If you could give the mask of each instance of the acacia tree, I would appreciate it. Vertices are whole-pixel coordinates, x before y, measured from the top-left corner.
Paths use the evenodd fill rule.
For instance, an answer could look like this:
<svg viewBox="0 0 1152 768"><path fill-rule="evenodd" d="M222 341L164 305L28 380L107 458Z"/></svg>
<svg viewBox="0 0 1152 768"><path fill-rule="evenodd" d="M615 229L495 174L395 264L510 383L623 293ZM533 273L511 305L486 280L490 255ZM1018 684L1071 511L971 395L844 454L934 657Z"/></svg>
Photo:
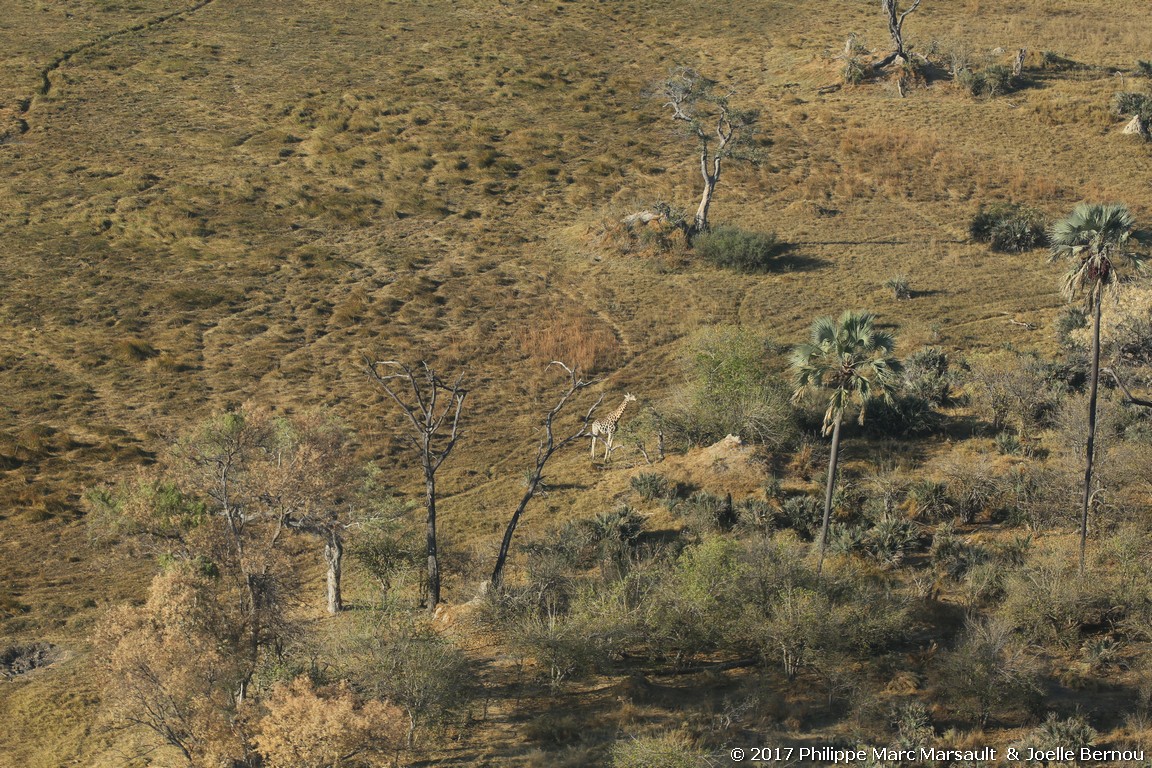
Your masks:
<svg viewBox="0 0 1152 768"><path fill-rule="evenodd" d="M659 87L659 95L672 110L672 118L685 124L698 145L700 170L703 180L703 188L700 201L692 223L687 230L688 239L709 229L708 212L726 158L753 159L754 155L749 150L749 141L756 132L760 111L736 109L729 102L730 94L717 91L718 82L705 77L690 67L677 67Z"/></svg>
<svg viewBox="0 0 1152 768"><path fill-rule="evenodd" d="M1084 573L1089 508L1092 494L1091 487L1093 471L1099 374L1102 301L1105 290L1115 290L1126 266L1142 269L1142 261L1127 248L1136 221L1127 207L1119 204L1080 204L1066 218L1055 223L1050 230L1051 260L1066 259L1070 263L1061 288L1068 301L1080 296L1092 317L1091 366L1089 380L1089 408L1086 441L1086 463L1081 511L1079 570Z"/></svg>
<svg viewBox="0 0 1152 768"><path fill-rule="evenodd" d="M540 490L545 466L554 453L588 434L593 413L603 401L603 395L588 409L577 429L558 439L554 433L553 422L572 397L593 383L578 379L574 371L562 362L554 361L548 365L560 366L568 374L569 380L568 386L555 405L544 417L544 434L538 446L533 468L529 471L527 487L507 526L491 579L491 588L497 588L501 583L503 571L512 540L520 518L529 503Z"/></svg>
<svg viewBox="0 0 1152 768"><path fill-rule="evenodd" d="M337 614L343 607L341 586L344 537L357 487L362 479L361 466L348 460L349 434L333 419L318 412L291 419L279 419L275 422L267 465L262 472L260 500L268 509L277 526L285 526L318 536L323 543L323 555L326 567L326 592L328 613Z"/></svg>
<svg viewBox="0 0 1152 768"><path fill-rule="evenodd" d="M894 335L874 328L875 314L846 311L838 320L828 317L817 319L811 327L810 341L799 345L792 352L791 361L796 387L793 399L798 400L809 390L825 390L831 392L823 423L823 435L831 434L832 440L820 541L817 575L821 573L826 549L832 502L835 486L843 417L845 411L853 401L860 405L859 422L863 424L867 401L877 397L890 401L898 383L898 376L902 368L899 361L890 356L895 346Z"/></svg>
<svg viewBox="0 0 1152 768"><path fill-rule="evenodd" d="M272 422L267 413L254 407L211 417L193 433L175 444L166 460L166 475L184 495L204 502L208 514L224 525L208 527L202 539L203 551L194 553L217 564L222 574L237 581L243 599L240 606L245 628L245 674L241 680L237 698L242 702L259 661L261 650L275 637L280 616L277 595L277 559L274 552L280 533L279 526L268 526L261 505L261 474L271 450Z"/></svg>
<svg viewBox="0 0 1152 768"><path fill-rule="evenodd" d="M441 584L437 550L435 473L451 453L460 436L459 427L463 405L467 392L463 387L463 379L461 375L450 383L442 379L423 361L418 371L397 361L369 361L366 368L369 375L401 409L412 429L409 439L420 456L425 483L427 582L427 608L433 612L441 600Z"/></svg>

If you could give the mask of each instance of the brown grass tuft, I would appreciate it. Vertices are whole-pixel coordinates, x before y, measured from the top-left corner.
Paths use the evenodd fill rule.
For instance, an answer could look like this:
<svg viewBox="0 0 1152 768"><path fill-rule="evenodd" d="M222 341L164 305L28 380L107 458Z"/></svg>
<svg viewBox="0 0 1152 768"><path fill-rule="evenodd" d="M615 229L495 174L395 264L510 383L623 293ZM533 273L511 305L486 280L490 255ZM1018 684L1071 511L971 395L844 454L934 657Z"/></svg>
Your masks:
<svg viewBox="0 0 1152 768"><path fill-rule="evenodd" d="M540 323L522 328L518 339L520 346L532 359L545 363L555 360L561 361L585 373L595 373L611 370L619 366L625 357L624 349L612 328L590 312L569 309L564 311L555 311Z"/></svg>

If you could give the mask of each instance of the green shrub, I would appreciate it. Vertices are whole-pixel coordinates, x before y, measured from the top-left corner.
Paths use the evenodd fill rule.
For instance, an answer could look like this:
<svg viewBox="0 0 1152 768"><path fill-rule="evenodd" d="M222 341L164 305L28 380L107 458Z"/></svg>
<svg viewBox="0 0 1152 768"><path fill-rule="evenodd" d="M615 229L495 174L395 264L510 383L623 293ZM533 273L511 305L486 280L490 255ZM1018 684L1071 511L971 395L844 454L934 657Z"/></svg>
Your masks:
<svg viewBox="0 0 1152 768"><path fill-rule="evenodd" d="M690 748L682 737L666 734L661 736L630 738L616 742L611 749L612 768L653 768L658 765L662 768L703 768L711 763Z"/></svg>
<svg viewBox="0 0 1152 768"><path fill-rule="evenodd" d="M964 68L957 71L956 76L957 83L975 97L993 97L1003 95L1015 89L1017 81L1010 68L1002 65L991 65L982 69L976 69Z"/></svg>
<svg viewBox="0 0 1152 768"><path fill-rule="evenodd" d="M900 300L910 299L912 295L909 278L904 274L897 274L885 283L885 287L891 289L895 299Z"/></svg>
<svg viewBox="0 0 1152 768"><path fill-rule="evenodd" d="M1043 246L1046 242L1046 222L1039 212L1015 203L1001 203L986 208L982 205L970 224L969 231L972 238L977 241L989 243L994 250L1002 252L1020 252Z"/></svg>
<svg viewBox="0 0 1152 768"><path fill-rule="evenodd" d="M904 360L903 388L906 393L923 399L934 406L948 405L953 401L952 391L956 381L956 376L950 369L950 362L946 353L938 347L923 347Z"/></svg>
<svg viewBox="0 0 1152 768"><path fill-rule="evenodd" d="M1117 117L1129 117L1138 115L1147 120L1152 119L1152 96L1137 92L1118 92L1113 95L1112 104L1112 114Z"/></svg>
<svg viewBox="0 0 1152 768"><path fill-rule="evenodd" d="M919 544L919 536L912 522L894 516L890 516L882 519L866 533L863 544L864 551L873 559L884 565L898 565L903 562L904 556Z"/></svg>
<svg viewBox="0 0 1152 768"><path fill-rule="evenodd" d="M737 435L747 442L779 448L793 441L797 433L795 414L788 387L772 374L768 361L772 346L765 339L739 328L707 330L691 348L687 364L690 381L665 407L661 418L669 443L683 447L714 443L729 434Z"/></svg>
<svg viewBox="0 0 1152 768"><path fill-rule="evenodd" d="M811 539L820 528L822 523L823 507L821 502L813 496L804 494L788 497L782 505L781 516L786 526Z"/></svg>
<svg viewBox="0 0 1152 768"><path fill-rule="evenodd" d="M656 473L641 473L631 478L630 485L644 500L651 501L657 499L666 499L672 496L673 488L666 476Z"/></svg>
<svg viewBox="0 0 1152 768"><path fill-rule="evenodd" d="M1025 451L1024 447L1019 438L1015 433L1008 431L1002 431L995 436L994 441L998 451L1002 455L1022 455Z"/></svg>
<svg viewBox="0 0 1152 768"><path fill-rule="evenodd" d="M972 567L987 562L990 557L989 551L984 547L977 544L970 544L957 536L953 524L945 523L935 532L930 550L930 558L935 569L954 579L962 579Z"/></svg>
<svg viewBox="0 0 1152 768"><path fill-rule="evenodd" d="M854 524L843 524L835 523L830 525L828 536L828 551L834 554L845 555L860 551L864 547L868 531L866 525Z"/></svg>
<svg viewBox="0 0 1152 768"><path fill-rule="evenodd" d="M1145 77L1152 78L1152 61L1138 60L1136 69L1138 74Z"/></svg>
<svg viewBox="0 0 1152 768"><path fill-rule="evenodd" d="M720 225L695 237L693 247L704 260L716 266L747 273L764 272L772 268L774 259L784 250L774 233L762 233L746 231L732 226Z"/></svg>
<svg viewBox="0 0 1152 768"><path fill-rule="evenodd" d="M926 478L922 478L913 482L909 488L907 497L910 509L914 517L929 522L941 521L949 518L953 515L954 511L947 484Z"/></svg>
<svg viewBox="0 0 1152 768"><path fill-rule="evenodd" d="M859 85L867 79L871 72L871 68L866 62L855 56L852 56L846 60L841 71L841 76L845 84L854 85Z"/></svg>
<svg viewBox="0 0 1152 768"><path fill-rule="evenodd" d="M760 529L770 529L776 526L777 510L770 502L760 499L750 497L741 500L735 504L735 511L738 518L744 524Z"/></svg>
<svg viewBox="0 0 1152 768"><path fill-rule="evenodd" d="M694 528L702 530L730 530L737 521L736 509L731 501L731 496L724 497L702 490L693 493L681 504L676 507L675 512L688 518Z"/></svg>
<svg viewBox="0 0 1152 768"><path fill-rule="evenodd" d="M1092 578L1077 577L1075 558L1065 558L1054 552L1035 559L1028 567L1010 577L1005 584L1006 596L1000 611L1004 621L1022 636L1036 642L1069 646L1079 644L1084 632L1097 631L1118 624L1128 612L1129 606L1104 573L1098 573Z"/></svg>
<svg viewBox="0 0 1152 768"><path fill-rule="evenodd" d="M1062 720L1053 712L1049 712L1044 722L1032 730L1022 739L1011 745L1023 754L1028 754L1028 750L1035 752L1050 752L1054 750L1072 750L1077 756L1082 748L1095 746L1098 735L1097 731L1091 727L1082 715L1076 715ZM1024 761L1024 765L1043 765L1048 761Z"/></svg>
<svg viewBox="0 0 1152 768"><path fill-rule="evenodd" d="M961 642L954 652L946 654L940 665L939 703L944 707L983 726L996 714L1007 710L1031 706L1040 696L1039 677L1036 664L1006 626L1000 623L970 620Z"/></svg>
<svg viewBox="0 0 1152 768"><path fill-rule="evenodd" d="M1068 348L1076 346L1076 342L1072 339L1072 332L1087 327L1088 323L1086 311L1079 307L1070 306L1063 309L1057 317L1056 326L1057 338L1062 347Z"/></svg>
<svg viewBox="0 0 1152 768"><path fill-rule="evenodd" d="M865 430L870 434L882 436L914 436L931 434L941 428L944 421L943 417L926 399L910 394L897 394L891 401L879 400L869 404L868 419L865 423Z"/></svg>
<svg viewBox="0 0 1152 768"><path fill-rule="evenodd" d="M600 514L587 523L592 542L601 546L617 544L634 545L640 537L648 519L625 504L621 504L611 511Z"/></svg>

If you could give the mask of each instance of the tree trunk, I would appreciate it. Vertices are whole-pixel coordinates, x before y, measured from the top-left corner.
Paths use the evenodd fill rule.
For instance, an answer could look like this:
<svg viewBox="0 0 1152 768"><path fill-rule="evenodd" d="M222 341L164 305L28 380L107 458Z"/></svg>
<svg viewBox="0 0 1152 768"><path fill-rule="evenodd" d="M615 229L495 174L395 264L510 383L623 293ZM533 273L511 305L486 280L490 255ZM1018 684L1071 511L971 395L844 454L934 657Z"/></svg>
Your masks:
<svg viewBox="0 0 1152 768"><path fill-rule="evenodd" d="M835 419L833 432L822 526L820 539L817 572L817 578L821 573L826 550L832 503L835 485L843 412L838 411Z"/></svg>
<svg viewBox="0 0 1152 768"><path fill-rule="evenodd" d="M341 589L341 582L343 547L342 538L338 530L334 526L329 532L324 545L324 556L327 566L327 608L329 613L335 615L343 609Z"/></svg>
<svg viewBox="0 0 1152 768"><path fill-rule="evenodd" d="M718 150L717 154L713 159L713 169L709 173L708 162L708 145L705 141L701 150L700 165L701 174L704 181L704 187L699 205L693 221L691 236L709 230L708 217L708 211L721 170L721 158ZM720 149L724 149L722 144Z"/></svg>
<svg viewBox="0 0 1152 768"><path fill-rule="evenodd" d="M693 221L693 234L697 234L708 231L709 227L708 222L708 212L711 200L713 196L716 182L714 177L706 174L704 187L699 205Z"/></svg>
<svg viewBox="0 0 1152 768"><path fill-rule="evenodd" d="M426 545L428 576L427 582L428 592L428 610L433 612L440 602L441 590L437 550L436 519L436 505L435 479L432 473L426 471L426 508L427 512L426 533Z"/></svg>
<svg viewBox="0 0 1152 768"><path fill-rule="evenodd" d="M529 487L507 525L491 580L491 588L496 589L502 581L502 574L512 539L520 518L530 500L534 497L539 479L539 475L534 475L529 482Z"/></svg>
<svg viewBox="0 0 1152 768"><path fill-rule="evenodd" d="M1090 380L1088 426L1086 445L1086 465L1081 515L1079 571L1082 576L1085 568L1089 508L1091 499L1091 486L1094 457L1094 445L1096 424L1099 369L1102 292L1098 284L1095 291Z"/></svg>

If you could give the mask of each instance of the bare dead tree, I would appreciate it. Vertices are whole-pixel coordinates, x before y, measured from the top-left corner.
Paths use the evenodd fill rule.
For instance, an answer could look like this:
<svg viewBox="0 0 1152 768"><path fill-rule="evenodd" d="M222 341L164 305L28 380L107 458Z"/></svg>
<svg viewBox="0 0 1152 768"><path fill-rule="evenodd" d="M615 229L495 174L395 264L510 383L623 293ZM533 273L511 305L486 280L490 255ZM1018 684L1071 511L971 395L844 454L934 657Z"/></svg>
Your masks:
<svg viewBox="0 0 1152 768"><path fill-rule="evenodd" d="M435 474L451 453L459 438L460 417L467 392L463 387L462 374L450 383L442 379L423 361L417 370L397 361L368 361L366 367L368 374L402 410L414 432L408 437L420 455L425 484L427 580L427 608L433 611L440 601L441 585L437 551Z"/></svg>
<svg viewBox="0 0 1152 768"><path fill-rule="evenodd" d="M552 361L549 366L560 366L569 376L568 386L555 405L546 415L543 422L544 432L537 449L534 465L529 474L527 488L507 526L491 579L491 588L500 586L507 557L516 528L522 515L530 501L540 491L545 465L555 452L588 435L591 426L593 414L603 401L603 396L597 399L585 413L579 427L558 440L554 432L554 422L571 398L593 383L579 379L570 367L559 361Z"/></svg>
<svg viewBox="0 0 1152 768"><path fill-rule="evenodd" d="M906 63L909 58L905 45L903 35L903 26L906 18L920 6L922 0L913 0L912 4L903 11L899 9L898 0L881 0L881 9L887 20L889 31L893 45L893 50L888 56L872 65L873 70L881 69L895 62Z"/></svg>
<svg viewBox="0 0 1152 768"><path fill-rule="evenodd" d="M1121 380L1114 370L1109 367L1102 369L1103 372L1109 374L1125 395L1126 401L1134 405L1152 408L1152 401L1135 397Z"/></svg>
<svg viewBox="0 0 1152 768"><path fill-rule="evenodd" d="M666 100L664 106L672 108L672 119L685 123L690 134L696 138L699 150L699 165L704 184L699 204L692 223L687 230L689 238L708 229L708 212L726 158L755 160L754 153L748 151L748 141L755 133L760 111L735 109L729 102L730 94L717 92L718 82L705 77L690 67L678 67L658 86L658 95Z"/></svg>

